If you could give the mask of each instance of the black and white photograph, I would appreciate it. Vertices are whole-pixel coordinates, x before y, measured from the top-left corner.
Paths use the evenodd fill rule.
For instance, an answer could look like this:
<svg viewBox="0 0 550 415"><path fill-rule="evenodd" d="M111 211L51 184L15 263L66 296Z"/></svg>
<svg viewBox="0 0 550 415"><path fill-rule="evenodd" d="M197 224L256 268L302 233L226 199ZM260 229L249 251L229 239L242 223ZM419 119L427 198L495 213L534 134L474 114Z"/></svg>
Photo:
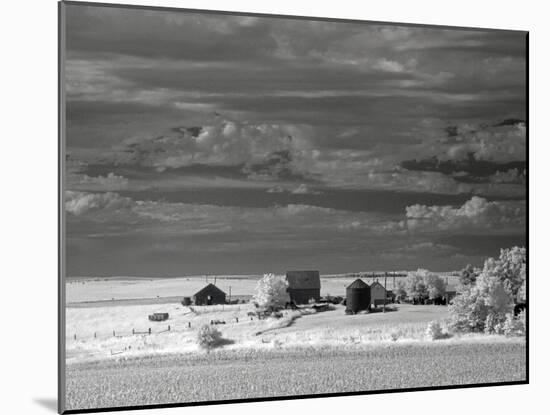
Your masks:
<svg viewBox="0 0 550 415"><path fill-rule="evenodd" d="M527 31L181 9L68 2L60 2L60 319L60 410L64 412L234 402L526 383L528 379L528 35Z"/></svg>

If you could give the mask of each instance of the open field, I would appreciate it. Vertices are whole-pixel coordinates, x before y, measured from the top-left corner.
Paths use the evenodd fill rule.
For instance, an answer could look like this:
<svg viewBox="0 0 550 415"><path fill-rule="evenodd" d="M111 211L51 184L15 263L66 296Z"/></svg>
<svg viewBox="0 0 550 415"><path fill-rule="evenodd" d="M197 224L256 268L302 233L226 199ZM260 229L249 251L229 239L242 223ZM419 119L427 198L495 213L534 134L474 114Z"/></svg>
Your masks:
<svg viewBox="0 0 550 415"><path fill-rule="evenodd" d="M76 306L80 303L87 303L94 306L94 302L106 301L108 305L123 304L128 303L121 300L146 300L150 303L159 302L164 298L176 298L180 301L183 296L191 296L202 288L208 283L214 283L214 277L150 278L69 278L66 284L66 300L69 307ZM261 276L216 276L216 285L228 294L231 292L232 298L249 298L253 294L257 281ZM357 278L342 276L321 276L321 296L326 294L345 296L346 288ZM445 276L449 289L454 289L457 283L457 277ZM387 277L387 289L394 289L393 278ZM372 284L372 278L363 278L368 284Z"/></svg>
<svg viewBox="0 0 550 415"><path fill-rule="evenodd" d="M490 340L486 342L456 342L449 340L433 342L394 344L381 346L340 348L305 348L292 351L282 350L238 352L221 350L206 354L156 356L144 359L133 359L69 365L67 371L67 409L99 408L115 406L189 402L358 391L512 381L521 381L526 379L525 344L521 339Z"/></svg>
<svg viewBox="0 0 550 415"><path fill-rule="evenodd" d="M443 306L415 306L408 304L396 304L393 311L366 314L346 315L344 306L336 306L331 311L316 313L309 309L300 311L284 310L282 318L258 319L247 314L255 309L249 304L211 306L207 307L185 307L178 303L164 304L80 308L67 308L66 334L67 360L71 362L100 359L112 359L112 355L137 356L166 353L193 353L199 351L196 342L197 329L213 320L221 320L227 323L218 327L222 334L233 343L225 348L232 349L265 348L275 342L292 347L303 345L314 346L392 341L392 335L400 341L423 340L427 323L434 320L443 321L447 316L447 308ZM169 320L162 322L150 322L146 317L153 312L169 312ZM137 332L147 332L150 327L153 334L132 334L133 329Z"/></svg>

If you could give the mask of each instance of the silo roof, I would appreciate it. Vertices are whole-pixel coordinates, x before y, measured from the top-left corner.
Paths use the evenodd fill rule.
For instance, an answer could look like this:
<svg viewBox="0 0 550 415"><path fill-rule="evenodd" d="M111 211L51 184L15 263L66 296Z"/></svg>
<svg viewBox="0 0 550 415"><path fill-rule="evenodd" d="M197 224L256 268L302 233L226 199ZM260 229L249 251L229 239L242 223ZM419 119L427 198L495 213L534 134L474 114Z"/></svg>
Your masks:
<svg viewBox="0 0 550 415"><path fill-rule="evenodd" d="M352 284L347 287L347 289L363 289L370 288L368 287L370 286L360 279L356 279Z"/></svg>

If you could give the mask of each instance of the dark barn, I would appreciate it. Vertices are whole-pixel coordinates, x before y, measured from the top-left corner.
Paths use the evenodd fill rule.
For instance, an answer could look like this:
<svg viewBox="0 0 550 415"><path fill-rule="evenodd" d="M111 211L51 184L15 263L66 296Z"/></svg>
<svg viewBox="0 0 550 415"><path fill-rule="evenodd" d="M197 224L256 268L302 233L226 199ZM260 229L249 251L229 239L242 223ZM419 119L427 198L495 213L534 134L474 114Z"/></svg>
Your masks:
<svg viewBox="0 0 550 415"><path fill-rule="evenodd" d="M214 285L210 283L202 289L196 293L193 297L195 305L206 305L225 304L226 300L226 294L220 289Z"/></svg>
<svg viewBox="0 0 550 415"><path fill-rule="evenodd" d="M286 279L288 283L288 292L290 297L290 301L296 304L307 304L313 298L317 303L320 299L320 288L321 288L319 271L288 271L286 274Z"/></svg>
<svg viewBox="0 0 550 415"><path fill-rule="evenodd" d="M355 313L359 311L366 310L370 308L371 299L370 298L370 289L369 285L364 282L360 279L356 279L353 283L346 288L346 311L349 312Z"/></svg>

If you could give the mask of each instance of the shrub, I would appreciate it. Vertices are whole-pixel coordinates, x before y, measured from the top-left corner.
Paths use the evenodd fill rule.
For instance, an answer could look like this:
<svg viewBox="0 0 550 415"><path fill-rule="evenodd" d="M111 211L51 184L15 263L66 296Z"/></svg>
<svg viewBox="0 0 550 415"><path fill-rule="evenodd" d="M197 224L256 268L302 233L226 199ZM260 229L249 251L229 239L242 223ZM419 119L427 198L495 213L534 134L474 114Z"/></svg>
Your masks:
<svg viewBox="0 0 550 415"><path fill-rule="evenodd" d="M439 322L435 321L431 321L428 325L426 332L427 337L432 340L436 340L441 339L447 337L442 328Z"/></svg>
<svg viewBox="0 0 550 415"><path fill-rule="evenodd" d="M223 343L223 341L221 332L214 327L207 325L203 325L199 330L197 334L197 342L200 347L204 349L209 350Z"/></svg>
<svg viewBox="0 0 550 415"><path fill-rule="evenodd" d="M281 340L276 338L275 337L272 341L272 344L275 349L281 349L283 344Z"/></svg>

